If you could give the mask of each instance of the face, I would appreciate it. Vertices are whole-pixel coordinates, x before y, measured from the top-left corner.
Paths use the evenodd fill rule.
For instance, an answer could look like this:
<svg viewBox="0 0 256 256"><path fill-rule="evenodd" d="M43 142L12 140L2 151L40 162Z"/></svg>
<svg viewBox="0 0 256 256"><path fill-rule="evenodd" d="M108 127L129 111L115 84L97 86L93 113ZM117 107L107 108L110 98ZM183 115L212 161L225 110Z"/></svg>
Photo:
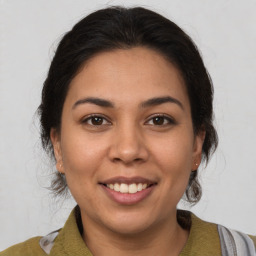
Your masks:
<svg viewBox="0 0 256 256"><path fill-rule="evenodd" d="M61 129L59 134L52 128L51 137L54 148L58 171L65 174L69 189L80 207L83 223L98 224L103 228L119 233L134 233L149 229L168 220L176 221L176 206L185 191L191 171L196 169L200 161L203 141L203 135L194 135L191 117L191 112L189 100L183 80L177 69L159 54L152 50L140 47L127 50L117 50L100 54L92 58L72 81L63 108Z"/></svg>

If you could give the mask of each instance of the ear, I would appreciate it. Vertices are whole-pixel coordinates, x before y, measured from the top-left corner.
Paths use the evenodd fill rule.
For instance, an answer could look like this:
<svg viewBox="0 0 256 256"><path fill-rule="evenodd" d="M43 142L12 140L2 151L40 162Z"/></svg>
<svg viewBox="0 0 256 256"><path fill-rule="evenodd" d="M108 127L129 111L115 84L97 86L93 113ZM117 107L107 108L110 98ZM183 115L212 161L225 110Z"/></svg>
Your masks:
<svg viewBox="0 0 256 256"><path fill-rule="evenodd" d="M55 128L51 128L50 135L51 142L53 146L54 154L56 161L56 168L60 173L64 173L64 170L62 157L61 146L60 139L60 135Z"/></svg>
<svg viewBox="0 0 256 256"><path fill-rule="evenodd" d="M195 170L197 170L201 162L202 150L203 145L205 138L206 133L204 129L202 129L195 135L194 142L193 151L192 168L190 169Z"/></svg>

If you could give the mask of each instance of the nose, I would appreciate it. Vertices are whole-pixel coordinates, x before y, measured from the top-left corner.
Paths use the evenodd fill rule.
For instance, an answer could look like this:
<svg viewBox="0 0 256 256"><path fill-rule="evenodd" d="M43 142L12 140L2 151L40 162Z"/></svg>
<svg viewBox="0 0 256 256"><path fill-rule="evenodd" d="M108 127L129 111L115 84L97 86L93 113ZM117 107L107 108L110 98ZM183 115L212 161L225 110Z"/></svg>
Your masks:
<svg viewBox="0 0 256 256"><path fill-rule="evenodd" d="M120 127L116 129L113 135L112 139L111 148L109 152L109 156L111 160L112 161L117 162L121 162L127 165L134 164L132 163L139 162L144 162L148 159L149 153L144 139L141 131L134 125L130 125L129 127Z"/></svg>

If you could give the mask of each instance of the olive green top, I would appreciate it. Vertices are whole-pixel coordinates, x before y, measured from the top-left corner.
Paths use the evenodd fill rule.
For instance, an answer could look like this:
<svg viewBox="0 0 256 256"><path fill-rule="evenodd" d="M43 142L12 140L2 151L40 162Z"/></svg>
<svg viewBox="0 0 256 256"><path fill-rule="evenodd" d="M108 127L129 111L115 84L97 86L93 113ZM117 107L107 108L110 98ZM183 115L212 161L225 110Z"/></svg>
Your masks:
<svg viewBox="0 0 256 256"><path fill-rule="evenodd" d="M220 241L216 224L209 223L201 220L192 214L192 224L188 240L185 246L179 256L190 256L199 255L206 256L221 255ZM75 214L73 210L64 226L60 231L54 242L54 246L53 246L49 255L60 256L92 256L92 254L87 247L82 238L77 225ZM13 246L0 253L0 256L45 256L47 255L41 248L39 244L40 237L35 237L24 242ZM251 237L255 244L256 246L256 237Z"/></svg>

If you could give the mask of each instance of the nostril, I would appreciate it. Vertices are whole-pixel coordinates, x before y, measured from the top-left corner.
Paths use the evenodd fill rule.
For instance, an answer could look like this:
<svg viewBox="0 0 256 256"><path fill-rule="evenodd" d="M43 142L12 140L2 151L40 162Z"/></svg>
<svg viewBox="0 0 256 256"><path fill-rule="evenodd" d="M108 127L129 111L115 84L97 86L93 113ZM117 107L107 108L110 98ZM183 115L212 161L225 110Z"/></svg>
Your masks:
<svg viewBox="0 0 256 256"><path fill-rule="evenodd" d="M114 158L113 161L116 162L120 162L122 160L119 158Z"/></svg>
<svg viewBox="0 0 256 256"><path fill-rule="evenodd" d="M113 162L122 162L126 164L131 164L135 162L137 163L145 161L141 158L134 158L136 159L130 158L115 158L114 157Z"/></svg>
<svg viewBox="0 0 256 256"><path fill-rule="evenodd" d="M143 161L143 159L141 158L138 158L134 159L134 161L139 162L139 161Z"/></svg>

